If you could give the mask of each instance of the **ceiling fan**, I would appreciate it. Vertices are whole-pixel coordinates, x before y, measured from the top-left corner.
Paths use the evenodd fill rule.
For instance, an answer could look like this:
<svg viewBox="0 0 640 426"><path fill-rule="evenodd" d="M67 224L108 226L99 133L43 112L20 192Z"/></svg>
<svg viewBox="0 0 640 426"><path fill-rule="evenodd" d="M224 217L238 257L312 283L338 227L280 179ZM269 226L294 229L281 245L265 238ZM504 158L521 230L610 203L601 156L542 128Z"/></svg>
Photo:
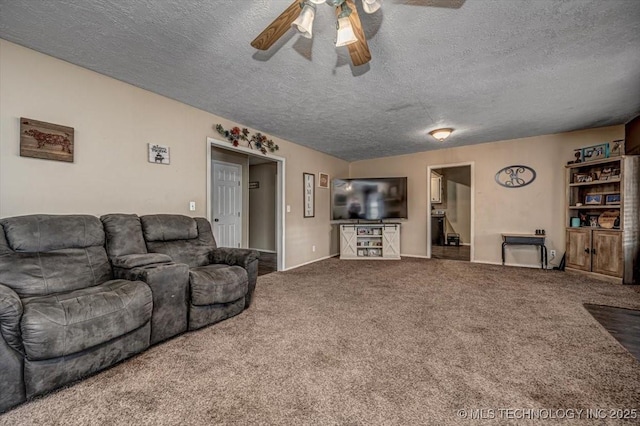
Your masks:
<svg viewBox="0 0 640 426"><path fill-rule="evenodd" d="M316 5L324 3L335 8L337 20L337 29L336 46L346 46L354 66L366 64L371 60L371 55L358 13L353 0L296 0L250 43L255 48L261 50L267 50L292 27L296 28L305 38L312 38L312 26L315 13ZM373 13L380 8L382 0L362 0L363 10L367 13Z"/></svg>
<svg viewBox="0 0 640 426"><path fill-rule="evenodd" d="M316 6L323 3L335 8L337 20L337 27L336 46L347 46L354 67L365 64L371 60L371 55L359 16L355 5L354 0L294 0L294 2L255 38L250 45L259 50L267 50L292 27L296 29L306 38L312 38L312 27ZM457 9L461 7L466 0L395 0L395 3L413 6L424 6ZM381 8L382 0L361 0L363 11L370 14Z"/></svg>

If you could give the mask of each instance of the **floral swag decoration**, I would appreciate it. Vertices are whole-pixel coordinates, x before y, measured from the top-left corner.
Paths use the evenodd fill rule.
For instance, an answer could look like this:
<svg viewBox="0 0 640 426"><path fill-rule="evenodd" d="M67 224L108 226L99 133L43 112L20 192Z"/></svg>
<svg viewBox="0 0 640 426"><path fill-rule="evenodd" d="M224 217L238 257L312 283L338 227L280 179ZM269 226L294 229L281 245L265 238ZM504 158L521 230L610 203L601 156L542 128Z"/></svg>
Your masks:
<svg viewBox="0 0 640 426"><path fill-rule="evenodd" d="M240 141L246 141L249 148L258 150L265 154L279 150L279 146L265 136L258 132L250 136L247 128L234 127L230 130L226 130L218 123L215 128L217 132L223 136L236 147L240 145Z"/></svg>

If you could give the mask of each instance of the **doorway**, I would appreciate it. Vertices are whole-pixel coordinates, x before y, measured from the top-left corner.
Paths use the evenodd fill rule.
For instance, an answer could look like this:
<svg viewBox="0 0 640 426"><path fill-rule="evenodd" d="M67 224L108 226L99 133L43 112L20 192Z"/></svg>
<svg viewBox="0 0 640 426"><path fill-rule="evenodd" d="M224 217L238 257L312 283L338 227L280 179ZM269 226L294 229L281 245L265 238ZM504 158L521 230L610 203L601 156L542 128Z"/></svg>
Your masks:
<svg viewBox="0 0 640 426"><path fill-rule="evenodd" d="M427 256L431 258L470 261L474 260L474 175L473 170L474 164L470 162L444 165L429 166L427 171L428 179L428 193Z"/></svg>
<svg viewBox="0 0 640 426"><path fill-rule="evenodd" d="M241 234L239 247L243 248L255 248L265 255L261 262L261 267L271 263L271 270L285 270L285 246L284 242L285 226L284 208L285 178L285 159L272 154L266 155L246 147L233 147L226 141L221 141L211 138L207 138L206 148L207 153L207 217L215 224L217 198L214 192L214 170L221 157L226 162L232 162L241 167L240 180L241 184L236 186L239 190L238 197L241 201L243 207L240 211L240 224ZM254 200L254 205L250 202L251 192L255 190L257 180L252 180L249 173L252 167L268 163L270 166L261 166L273 171L275 175L269 178L274 184L270 186L269 193L272 200L260 206L261 200ZM269 237L252 238L251 225L252 220L254 224L253 231L257 233L255 223L262 221ZM220 237L214 230L216 241ZM252 244L260 244L260 247L253 247ZM264 214L267 210L274 214Z"/></svg>

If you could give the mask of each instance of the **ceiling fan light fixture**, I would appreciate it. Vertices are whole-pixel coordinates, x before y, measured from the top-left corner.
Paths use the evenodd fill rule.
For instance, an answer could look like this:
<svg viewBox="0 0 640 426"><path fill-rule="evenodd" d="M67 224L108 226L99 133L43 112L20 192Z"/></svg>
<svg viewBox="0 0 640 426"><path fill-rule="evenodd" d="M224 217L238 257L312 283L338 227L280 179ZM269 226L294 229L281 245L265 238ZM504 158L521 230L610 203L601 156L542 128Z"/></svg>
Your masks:
<svg viewBox="0 0 640 426"><path fill-rule="evenodd" d="M362 3L363 9L366 13L371 14L376 12L382 5L382 0L362 0Z"/></svg>
<svg viewBox="0 0 640 426"><path fill-rule="evenodd" d="M304 2L303 8L298 17L293 22L291 26L300 32L303 37L308 38L312 38L312 33L313 19L314 21L316 7L314 3L313 3L308 0Z"/></svg>
<svg viewBox="0 0 640 426"><path fill-rule="evenodd" d="M429 134L433 136L436 139L442 142L443 141L453 132L453 128L443 128L439 129L436 129L429 132Z"/></svg>
<svg viewBox="0 0 640 426"><path fill-rule="evenodd" d="M348 17L342 17L338 18L337 25L337 30L336 47L345 46L357 42L358 40L354 32L350 21Z"/></svg>

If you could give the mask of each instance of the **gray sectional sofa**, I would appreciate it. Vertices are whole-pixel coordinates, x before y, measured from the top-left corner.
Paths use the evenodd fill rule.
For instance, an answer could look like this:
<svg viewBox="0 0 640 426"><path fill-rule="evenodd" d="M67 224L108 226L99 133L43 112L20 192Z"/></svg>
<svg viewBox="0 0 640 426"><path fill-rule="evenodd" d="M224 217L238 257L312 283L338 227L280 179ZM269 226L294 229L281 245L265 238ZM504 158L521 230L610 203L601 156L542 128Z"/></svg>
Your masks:
<svg viewBox="0 0 640 426"><path fill-rule="evenodd" d="M217 248L208 220L177 215L156 215L144 216L113 214L99 218L87 215L34 215L0 219L0 384L0 413L34 396L49 391L103 369L144 350L151 345L186 331L212 324L237 314L250 305L257 278L258 253L252 250Z"/></svg>

